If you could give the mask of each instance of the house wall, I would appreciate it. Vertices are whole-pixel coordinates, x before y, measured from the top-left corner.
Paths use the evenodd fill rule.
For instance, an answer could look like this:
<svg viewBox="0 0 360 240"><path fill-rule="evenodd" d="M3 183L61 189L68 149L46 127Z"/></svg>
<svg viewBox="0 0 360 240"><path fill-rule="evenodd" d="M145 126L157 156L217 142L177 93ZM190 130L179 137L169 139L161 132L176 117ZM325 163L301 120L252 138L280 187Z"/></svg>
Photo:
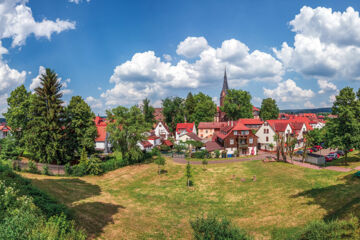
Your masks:
<svg viewBox="0 0 360 240"><path fill-rule="evenodd" d="M95 144L95 148L100 150L104 150L105 148L105 142L96 142Z"/></svg>
<svg viewBox="0 0 360 240"><path fill-rule="evenodd" d="M164 136L166 137L163 139L167 140L168 139L170 134L167 130L163 125L161 122L159 122L156 127L154 131L155 131L155 135L159 137Z"/></svg>
<svg viewBox="0 0 360 240"><path fill-rule="evenodd" d="M199 129L198 132L198 136L203 139L210 140L211 140L215 132L215 129L211 128L213 129Z"/></svg>
<svg viewBox="0 0 360 240"><path fill-rule="evenodd" d="M252 153L257 154L257 139L256 135L253 134L251 130L249 130L247 135L240 135L242 131L238 131L237 130L237 134L235 134L236 131L233 131L225 138L223 143L225 148L226 149L228 154L234 154L235 152L238 148L238 141L241 141L240 145L248 145L240 148L239 153L241 155L251 155ZM252 139L252 143L250 143L250 139Z"/></svg>
<svg viewBox="0 0 360 240"><path fill-rule="evenodd" d="M274 140L275 132L270 125L265 122L264 122L255 135L258 137L257 141L258 141L259 150L272 150L269 148L269 144L273 144L275 148L276 144L276 143ZM264 133L264 128L266 131L267 129L269 133Z"/></svg>

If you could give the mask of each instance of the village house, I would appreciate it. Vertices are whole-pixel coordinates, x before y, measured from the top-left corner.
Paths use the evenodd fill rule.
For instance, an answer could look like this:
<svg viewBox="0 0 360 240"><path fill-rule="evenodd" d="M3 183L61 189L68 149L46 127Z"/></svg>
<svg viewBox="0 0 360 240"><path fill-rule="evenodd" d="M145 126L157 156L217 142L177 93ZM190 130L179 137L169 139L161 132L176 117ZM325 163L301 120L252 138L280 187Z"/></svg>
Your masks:
<svg viewBox="0 0 360 240"><path fill-rule="evenodd" d="M227 122L200 122L198 126L198 136L203 139L206 140L211 141L214 135L215 134L219 132L221 128L227 125Z"/></svg>
<svg viewBox="0 0 360 240"><path fill-rule="evenodd" d="M239 155L257 155L257 136L252 132L250 128L246 127L241 121L237 121L236 123L232 122L227 126L223 127L216 135L215 141L226 150L228 156L233 156L237 150Z"/></svg>
<svg viewBox="0 0 360 240"><path fill-rule="evenodd" d="M97 116L94 120L97 130L97 136L95 140L95 149L107 153L111 152L110 151L111 145L109 141L109 136L106 130L107 125L106 120L106 118L104 118Z"/></svg>
<svg viewBox="0 0 360 240"><path fill-rule="evenodd" d="M152 144L148 141L141 141L143 142L139 142L137 145L139 146L140 150L144 151L149 152L153 149L153 144Z"/></svg>
<svg viewBox="0 0 360 240"><path fill-rule="evenodd" d="M0 128L0 139L2 139L9 135L10 129L11 128L4 123L1 123Z"/></svg>
<svg viewBox="0 0 360 240"><path fill-rule="evenodd" d="M162 121L158 121L154 129L154 134L159 137L163 140L167 140L171 135L171 133L169 129L166 124Z"/></svg>
<svg viewBox="0 0 360 240"><path fill-rule="evenodd" d="M251 129L252 129L256 130L260 128L264 122L258 118L250 119L252 118L244 118L237 120L242 122L240 123L242 123L247 127Z"/></svg>
<svg viewBox="0 0 360 240"><path fill-rule="evenodd" d="M193 134L197 135L196 127L194 122L192 123L178 123L176 127L175 136L176 142L178 143L183 139L182 136L188 133L195 133ZM186 138L185 136L184 138Z"/></svg>

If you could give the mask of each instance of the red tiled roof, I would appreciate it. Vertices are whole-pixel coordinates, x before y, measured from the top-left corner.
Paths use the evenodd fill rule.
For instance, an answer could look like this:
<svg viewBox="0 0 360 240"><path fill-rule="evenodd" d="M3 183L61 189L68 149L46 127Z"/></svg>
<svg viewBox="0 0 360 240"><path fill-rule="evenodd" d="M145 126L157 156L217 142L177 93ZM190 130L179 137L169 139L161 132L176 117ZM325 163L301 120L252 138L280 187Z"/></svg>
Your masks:
<svg viewBox="0 0 360 240"><path fill-rule="evenodd" d="M237 123L232 130L232 131L236 130L237 131L243 131L250 130L249 128L244 125L241 121L238 121Z"/></svg>
<svg viewBox="0 0 360 240"><path fill-rule="evenodd" d="M197 141L201 141L202 139L192 132L189 132L184 135L186 135L193 139L193 140Z"/></svg>
<svg viewBox="0 0 360 240"><path fill-rule="evenodd" d="M263 123L264 122L259 119L245 118L237 120L240 121L245 125L262 125Z"/></svg>
<svg viewBox="0 0 360 240"><path fill-rule="evenodd" d="M152 135L148 137L148 140L155 140L161 138L155 135Z"/></svg>
<svg viewBox="0 0 360 240"><path fill-rule="evenodd" d="M180 133L180 130L186 130L188 132L192 132L195 125L195 123L178 123L176 128L176 132L179 133Z"/></svg>
<svg viewBox="0 0 360 240"><path fill-rule="evenodd" d="M97 142L105 142L106 136L106 124L105 126L99 125L95 127L97 127L97 133L98 135L96 139L94 140Z"/></svg>
<svg viewBox="0 0 360 240"><path fill-rule="evenodd" d="M153 146L150 142L146 141L142 141L141 143L144 148L148 148Z"/></svg>
<svg viewBox="0 0 360 240"><path fill-rule="evenodd" d="M260 111L260 109L254 106L253 107L253 111Z"/></svg>
<svg viewBox="0 0 360 240"><path fill-rule="evenodd" d="M205 142L205 147L207 151L211 152L215 150L221 150L225 149L216 142L214 141L210 141L206 143Z"/></svg>
<svg viewBox="0 0 360 240"><path fill-rule="evenodd" d="M279 132L284 132L289 122L288 120L267 120L267 121L269 124L274 130L274 131Z"/></svg>
<svg viewBox="0 0 360 240"><path fill-rule="evenodd" d="M221 129L219 128L223 127L227 125L227 122L200 122L198 126L198 129Z"/></svg>
<svg viewBox="0 0 360 240"><path fill-rule="evenodd" d="M106 118L103 118L99 116L95 117L94 121L96 126L105 126L107 125L106 120Z"/></svg>
<svg viewBox="0 0 360 240"><path fill-rule="evenodd" d="M165 140L164 139L163 144L171 147L172 145L173 147L173 143L172 142L168 140Z"/></svg>

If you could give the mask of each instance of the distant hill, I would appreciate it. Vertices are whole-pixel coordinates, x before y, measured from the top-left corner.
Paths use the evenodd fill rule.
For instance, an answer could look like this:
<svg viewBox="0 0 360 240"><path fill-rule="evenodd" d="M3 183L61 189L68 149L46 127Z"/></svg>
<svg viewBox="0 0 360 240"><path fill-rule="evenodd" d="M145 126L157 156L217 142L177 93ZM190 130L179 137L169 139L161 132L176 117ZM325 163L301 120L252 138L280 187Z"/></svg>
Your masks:
<svg viewBox="0 0 360 240"><path fill-rule="evenodd" d="M317 108L313 109L292 109L284 110L280 110L281 113L295 113L293 114L302 113L331 113L331 108Z"/></svg>

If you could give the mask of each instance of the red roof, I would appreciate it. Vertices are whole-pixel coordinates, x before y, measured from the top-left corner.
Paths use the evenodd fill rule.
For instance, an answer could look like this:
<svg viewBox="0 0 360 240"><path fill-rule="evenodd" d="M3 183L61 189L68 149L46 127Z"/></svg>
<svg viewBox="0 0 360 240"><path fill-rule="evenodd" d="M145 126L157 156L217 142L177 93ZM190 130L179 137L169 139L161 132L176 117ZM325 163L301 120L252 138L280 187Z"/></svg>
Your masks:
<svg viewBox="0 0 360 240"><path fill-rule="evenodd" d="M237 123L232 130L235 131L233 130L239 131L243 131L250 130L249 128L245 126L242 122L238 121Z"/></svg>
<svg viewBox="0 0 360 240"><path fill-rule="evenodd" d="M237 120L240 121L245 125L262 125L263 123L264 122L259 119L248 118L244 118L242 119Z"/></svg>
<svg viewBox="0 0 360 240"><path fill-rule="evenodd" d="M221 147L217 142L213 141L210 141L205 143L205 147L207 151L211 152L215 150L223 150L224 148L225 147Z"/></svg>
<svg viewBox="0 0 360 240"><path fill-rule="evenodd" d="M289 123L289 121L287 120L267 120L267 121L269 124L274 130L274 131L279 132L284 132L286 128Z"/></svg>
<svg viewBox="0 0 360 240"><path fill-rule="evenodd" d="M99 125L95 127L97 127L97 131L98 137L94 140L97 142L105 142L106 136L106 124L105 126Z"/></svg>
<svg viewBox="0 0 360 240"><path fill-rule="evenodd" d="M149 136L148 139L149 140L155 140L161 138L155 135L151 135L153 136Z"/></svg>
<svg viewBox="0 0 360 240"><path fill-rule="evenodd" d="M142 141L141 143L144 148L148 148L153 146L150 142L146 141Z"/></svg>
<svg viewBox="0 0 360 240"><path fill-rule="evenodd" d="M164 140L163 143L165 145L169 146L169 147L173 146L173 143L172 142L168 140Z"/></svg>
<svg viewBox="0 0 360 240"><path fill-rule="evenodd" d="M198 126L198 129L219 129L224 126L227 125L227 122L200 122Z"/></svg>
<svg viewBox="0 0 360 240"><path fill-rule="evenodd" d="M254 106L253 107L253 111L260 111L260 109Z"/></svg>
<svg viewBox="0 0 360 240"><path fill-rule="evenodd" d="M176 128L176 132L179 133L181 132L179 131L186 130L188 132L192 132L195 125L194 121L193 123L178 123Z"/></svg>

